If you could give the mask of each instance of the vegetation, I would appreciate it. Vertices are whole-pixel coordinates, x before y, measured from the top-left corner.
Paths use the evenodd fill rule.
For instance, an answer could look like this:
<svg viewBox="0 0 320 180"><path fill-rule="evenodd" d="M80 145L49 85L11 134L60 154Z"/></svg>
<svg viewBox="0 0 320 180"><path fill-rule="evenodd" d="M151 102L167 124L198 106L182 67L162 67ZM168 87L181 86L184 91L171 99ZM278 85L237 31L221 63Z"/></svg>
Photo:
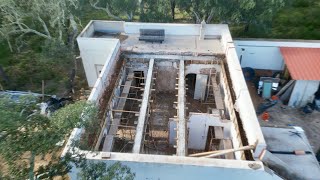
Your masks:
<svg viewBox="0 0 320 180"><path fill-rule="evenodd" d="M92 163L83 158L84 154L79 154L76 158L68 154L62 159L60 159L61 143L67 138L71 130L76 127L84 127L86 130L92 128L92 123L97 116L97 109L94 104L89 104L84 101L79 101L63 108L54 113L50 118L39 114L35 109L37 109L36 104L38 100L35 96L26 96L14 101L7 96L0 98L0 156L2 165L7 166L8 172L2 172L3 168L0 169L2 178L11 179L35 179L35 177L48 178L52 178L55 176L63 176L71 170L70 163L73 163L82 170L79 176L83 179L98 179L97 177L104 179L133 179L134 175L129 168L118 163L107 166L103 163ZM51 156L51 162L36 166L36 160L44 160L47 155ZM77 146L79 143L75 143Z"/></svg>
<svg viewBox="0 0 320 180"><path fill-rule="evenodd" d="M319 25L320 5L320 0L232 0L228 1L220 0L166 0L162 1L154 0L92 0L88 1L82 0L27 0L22 3L17 0L0 0L0 66L5 72L8 79L0 72L0 88L15 90L28 90L40 92L42 79L45 81L45 88L47 93L65 94L68 90L68 77L74 67L75 55L79 53L75 47L75 37L87 22L92 19L103 19L133 21L156 22L200 23L203 19L208 23L229 23L233 37L272 38L315 39L320 39ZM86 85L82 81L80 85Z"/></svg>
<svg viewBox="0 0 320 180"><path fill-rule="evenodd" d="M9 178L18 179L26 179L29 175L29 179L31 179L35 176L36 170L34 169L36 156L44 156L49 153L50 154L56 152L60 147L56 145L59 141L64 140L65 136L69 133L72 128L76 126L76 121L80 122L79 113L86 102L79 101L72 106L79 106L78 111L68 113L73 117L77 117L74 122L60 123L59 119L54 116L50 118L39 114L40 113L33 110L37 109L36 104L38 100L37 97L31 96L21 97L19 100L13 100L8 97L2 97L0 100L0 130L1 134L0 145L0 154L9 171Z"/></svg>

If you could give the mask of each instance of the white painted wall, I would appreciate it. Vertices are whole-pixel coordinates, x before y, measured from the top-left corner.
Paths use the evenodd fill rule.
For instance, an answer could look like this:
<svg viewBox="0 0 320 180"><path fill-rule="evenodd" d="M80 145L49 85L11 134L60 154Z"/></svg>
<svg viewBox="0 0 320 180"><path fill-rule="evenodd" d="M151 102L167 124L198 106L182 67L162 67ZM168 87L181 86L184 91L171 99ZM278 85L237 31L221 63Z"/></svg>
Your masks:
<svg viewBox="0 0 320 180"><path fill-rule="evenodd" d="M146 23L134 22L114 21L92 20L80 34L79 37L91 37L94 31L114 32L132 34L139 34L139 29L164 29L166 35L169 35L200 36L200 32L201 26L200 24L184 24L162 23ZM222 34L228 30L228 25L222 24L206 24L204 27L204 31L206 36L215 36L218 38L222 36Z"/></svg>
<svg viewBox="0 0 320 180"><path fill-rule="evenodd" d="M93 22L95 21L90 21L87 25L79 35L78 38L83 37L91 37L94 33L94 29Z"/></svg>
<svg viewBox="0 0 320 180"><path fill-rule="evenodd" d="M223 180L281 180L281 178L271 172L267 172L262 170L256 170L245 168L232 168L226 167L204 166L200 165L196 166L195 165L164 163L154 163L131 161L121 161L121 164L126 166L130 168L131 172L135 173L135 179L138 180L197 180L195 179L208 180L216 179ZM69 174L70 179L75 180L80 179L78 174L79 170L74 167ZM105 160L104 161L107 165L111 165L117 161ZM226 160L225 163L230 164L234 161ZM154 158L153 156L149 158ZM247 163L245 165L249 165Z"/></svg>
<svg viewBox="0 0 320 180"><path fill-rule="evenodd" d="M262 161L254 161L232 160L208 158L197 158L178 156L149 155L145 154L119 153L110 152L110 159L102 159L103 152L97 152L77 150L72 152L72 145L74 141L80 138L82 131L82 129L75 128L71 134L62 153L63 158L67 152L75 154L77 153L85 155L88 161L97 163L102 162L108 165L118 162L129 167L134 174L135 172L137 180L144 179L154 180L163 179L182 179L186 180L203 179L203 180L215 178L216 179L231 179L229 180L237 179L242 180L248 179L271 180L280 180L280 178L271 171L266 172ZM73 180L79 179L78 175L80 170L73 165L71 172L67 175ZM249 167L254 164L260 168L254 170Z"/></svg>
<svg viewBox="0 0 320 180"><path fill-rule="evenodd" d="M125 33L130 34L139 34L139 29L164 29L166 35L181 35L188 36L188 35L192 36L196 36L200 35L200 31L201 25L199 24L183 24L163 23L142 23L130 22L126 22L124 26L125 32ZM227 28L228 28L228 26L223 24L208 24L206 25L205 26L205 35L215 36L221 36L221 31L222 31Z"/></svg>
<svg viewBox="0 0 320 180"><path fill-rule="evenodd" d="M275 40L269 39L271 40L264 39L266 40L252 39L237 39L239 40L234 40L234 44L237 46L245 45L246 46L251 46L256 47L254 46L261 47L294 47L319 48L320 46L320 41L316 40L315 41L301 40L302 41L296 40L291 40L293 41L287 40Z"/></svg>
<svg viewBox="0 0 320 180"><path fill-rule="evenodd" d="M125 22L123 21L108 21L108 23L105 23L105 21L94 21L93 24L95 31L103 32L118 33L124 32L124 26Z"/></svg>
<svg viewBox="0 0 320 180"><path fill-rule="evenodd" d="M278 47L306 47L313 48L320 47L320 41L298 41L270 40L234 40L235 47L238 55L239 61L242 54L241 67L249 67L257 69L278 70L284 70L284 61L281 53Z"/></svg>
<svg viewBox="0 0 320 180"><path fill-rule="evenodd" d="M205 99L206 89L207 89L208 75L196 74L196 79L194 95L194 99L199 100L203 100Z"/></svg>
<svg viewBox="0 0 320 180"><path fill-rule="evenodd" d="M189 116L189 120L188 127L189 131L188 142L188 148L200 150L204 150L205 148L209 126L218 126L223 127L224 131L224 136L226 139L231 138L230 130L231 122L232 121L222 121L220 120L220 116L216 116L211 114L199 113L190 113Z"/></svg>
<svg viewBox="0 0 320 180"><path fill-rule="evenodd" d="M79 38L77 39L83 64L85 71L89 87L93 87L96 82L99 73L99 69L95 68L98 66L103 66L107 63L108 64L111 59L119 52L120 44L119 40L117 39L92 38Z"/></svg>
<svg viewBox="0 0 320 180"><path fill-rule="evenodd" d="M302 107L309 103L313 102L314 98L314 95L317 91L319 87L320 81L311 81L301 80L297 80L294 87L293 91L290 97L289 104L287 105L294 107L298 107L296 108Z"/></svg>
<svg viewBox="0 0 320 180"><path fill-rule="evenodd" d="M239 60L242 55L241 62L241 67L250 67L255 69L276 70L283 70L285 65L284 66L284 61L281 53L278 47L264 47L244 46L236 46L236 48Z"/></svg>

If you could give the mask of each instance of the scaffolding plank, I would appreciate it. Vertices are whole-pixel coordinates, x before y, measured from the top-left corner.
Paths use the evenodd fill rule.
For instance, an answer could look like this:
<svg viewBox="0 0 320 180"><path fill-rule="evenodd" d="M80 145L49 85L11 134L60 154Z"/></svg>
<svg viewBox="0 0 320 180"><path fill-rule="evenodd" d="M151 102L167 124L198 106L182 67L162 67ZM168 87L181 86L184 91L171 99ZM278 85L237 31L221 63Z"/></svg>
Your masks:
<svg viewBox="0 0 320 180"><path fill-rule="evenodd" d="M213 87L213 91L215 100L216 108L220 110L224 110L223 98L222 97L219 86L218 86L215 78L211 78L211 80Z"/></svg>
<svg viewBox="0 0 320 180"><path fill-rule="evenodd" d="M103 148L102 151L107 152L111 152L112 150L114 140L114 136L116 133L118 129L118 125L120 124L120 120L122 115L122 112L115 112L115 115L112 124L113 124L110 128L103 144ZM119 110L123 110L126 102L126 99L124 98L128 97L129 92L133 81L133 78L131 78L135 75L133 73L129 73L125 85L121 94L121 97L124 97L120 99L119 100L117 108Z"/></svg>

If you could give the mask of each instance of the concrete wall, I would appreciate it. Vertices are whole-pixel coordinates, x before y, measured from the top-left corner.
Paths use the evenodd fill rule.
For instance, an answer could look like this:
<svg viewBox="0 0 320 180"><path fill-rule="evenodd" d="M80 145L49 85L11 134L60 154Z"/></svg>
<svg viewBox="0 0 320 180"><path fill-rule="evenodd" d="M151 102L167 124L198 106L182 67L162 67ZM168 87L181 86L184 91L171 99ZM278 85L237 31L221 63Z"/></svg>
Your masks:
<svg viewBox="0 0 320 180"><path fill-rule="evenodd" d="M244 39L240 40L235 40L234 42L238 56L239 60L242 55L241 63L241 67L249 67L257 69L278 70L284 70L284 61L281 53L278 47L309 47L313 48L316 47L320 47L320 41L297 41L291 40L293 41L277 40L247 40Z"/></svg>
<svg viewBox="0 0 320 180"><path fill-rule="evenodd" d="M157 78L155 82L156 84L156 90L157 92L161 92L165 91L170 92L175 91L176 84L177 82L176 78L178 77L177 74L178 73L177 64L176 62L165 61L161 61L157 62L156 60L157 74Z"/></svg>
<svg viewBox="0 0 320 180"><path fill-rule="evenodd" d="M201 24L182 24L160 23L148 23L130 22L116 21L112 21L92 20L87 26L79 36L80 37L88 37L92 36L92 32L94 31L107 32L120 33L135 34L139 34L139 29L165 29L166 35L181 35L200 36L200 30ZM205 36L216 36L217 38L221 37L221 32L228 28L228 26L223 24L206 24L205 27Z"/></svg>
<svg viewBox="0 0 320 180"><path fill-rule="evenodd" d="M79 38L77 39L83 64L85 71L89 87L93 87L95 84L99 74L97 66L104 66L114 59L114 58L119 52L120 47L120 43L118 39L113 39L93 38Z"/></svg>
<svg viewBox="0 0 320 180"><path fill-rule="evenodd" d="M241 62L241 67L250 67L255 69L276 70L283 70L285 65L284 66L284 61L280 51L278 47L262 47L242 46L236 46L238 57Z"/></svg>
<svg viewBox="0 0 320 180"><path fill-rule="evenodd" d="M93 36L95 30L94 27L93 22L95 21L90 21L87 25L79 35L78 38L83 37L89 37Z"/></svg>
<svg viewBox="0 0 320 180"><path fill-rule="evenodd" d="M234 91L235 97L236 98L235 103L236 109L239 114L249 145L253 145L257 143L256 148L254 152L254 158L257 158L261 153L264 148L266 148L266 143L263 136L260 125L258 121L254 107L246 84L243 74L235 48L231 35L228 29L223 31L223 35L221 39L222 44L224 48L224 52L226 52L226 61L228 65L227 71L229 72L232 83L230 85L231 90Z"/></svg>
<svg viewBox="0 0 320 180"><path fill-rule="evenodd" d="M183 179L187 180L202 179L204 180L213 178L218 179L241 179L278 180L282 179L270 171L269 172L265 171L264 166L260 161L252 162L254 161L231 160L207 158L194 158L178 156L148 155L144 154L118 153L110 153L83 151L82 150L70 151L74 140L80 139L81 129L74 129L71 134L65 148L62 153L64 157L68 151L74 154L78 153L84 155L87 160L94 163L103 162L109 165L118 162L129 167L136 175L135 179L147 179L151 180L166 179ZM79 179L78 175L80 170L74 166L69 174L70 179ZM105 154L109 154L108 158L102 158ZM256 169L251 169L252 165L256 167Z"/></svg>
<svg viewBox="0 0 320 180"><path fill-rule="evenodd" d="M208 65L202 64L189 64L191 65L187 65L185 69L185 73L186 75L191 74L202 74L205 69L208 69L213 68L218 72L222 71L221 70L221 69L220 65L215 64L211 65L207 64ZM208 72L207 70L206 72Z"/></svg>
<svg viewBox="0 0 320 180"><path fill-rule="evenodd" d="M117 33L124 32L124 26L125 22L123 21L108 21L108 23L106 23L103 21L94 21L93 24L95 31L102 32Z"/></svg>
<svg viewBox="0 0 320 180"><path fill-rule="evenodd" d="M195 86L194 99L200 100L198 99L204 100L205 98L206 88L207 90L208 75L204 75L209 73L207 72L210 72L206 70L213 68L214 68L216 72L220 72L221 70L221 69L220 65L215 64L211 65L197 64L189 64L191 65L187 65L185 69L186 75L191 74L196 74L196 82ZM205 73L205 74L202 73L206 72Z"/></svg>
<svg viewBox="0 0 320 180"><path fill-rule="evenodd" d="M142 23L130 22L126 22L124 26L125 33L130 34L139 34L139 29L164 29L166 35L184 35L199 36L200 34L200 29L201 25L199 24L180 24L160 23ZM229 26L225 25L219 24L209 24L205 26L205 35L215 36L219 36L221 35L221 31Z"/></svg>
<svg viewBox="0 0 320 180"><path fill-rule="evenodd" d="M319 87L320 81L311 81L301 80L297 80L294 87L293 91L290 97L289 104L287 105L294 107L302 107L309 103L313 102L314 98L314 95L317 91Z"/></svg>
<svg viewBox="0 0 320 180"><path fill-rule="evenodd" d="M223 127L224 131L224 136L227 140L229 138L231 139L230 129L231 123L231 121L221 121L221 117L210 114L198 113L190 113L189 117L188 130L189 128L188 139L188 148L200 150L204 150L206 145L209 126L218 126Z"/></svg>
<svg viewBox="0 0 320 180"><path fill-rule="evenodd" d="M197 74L196 77L196 81L195 85L194 96L193 98L197 100L204 100L205 98L207 86L208 80L208 75Z"/></svg>
<svg viewBox="0 0 320 180"><path fill-rule="evenodd" d="M255 170L247 168L218 167L212 166L204 166L200 165L196 166L195 165L163 163L154 163L131 161L121 161L121 164L126 166L130 168L131 172L135 173L135 179L140 180L175 180L173 179L182 180L192 180L199 179L204 180L221 179L230 180L248 180L252 179L267 180L282 180L278 176L270 172L270 175L268 172L261 170ZM81 178L78 176L79 170L73 166L72 171L69 175L70 179L75 180ZM110 161L104 160L107 165L111 165L117 161ZM227 166L235 161L229 160L225 160L226 166ZM248 163L244 163L242 164L248 166ZM153 157L149 157L152 159Z"/></svg>

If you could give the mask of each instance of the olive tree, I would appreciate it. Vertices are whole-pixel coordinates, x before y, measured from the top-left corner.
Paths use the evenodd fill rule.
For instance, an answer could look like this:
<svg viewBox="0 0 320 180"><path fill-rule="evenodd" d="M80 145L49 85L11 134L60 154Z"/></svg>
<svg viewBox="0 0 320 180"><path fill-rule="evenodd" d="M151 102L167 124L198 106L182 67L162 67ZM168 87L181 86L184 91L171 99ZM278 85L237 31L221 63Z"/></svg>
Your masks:
<svg viewBox="0 0 320 180"><path fill-rule="evenodd" d="M203 19L209 24L213 19L217 22L232 23L245 23L247 24L258 23L262 24L266 22L271 21L276 12L285 5L285 0L230 0L227 1L223 0L175 0L175 3L180 9L185 11L190 14L191 17L194 17L196 23L200 23Z"/></svg>
<svg viewBox="0 0 320 180"><path fill-rule="evenodd" d="M78 24L75 17L73 15L73 11L78 8L78 0L27 0L23 1L15 0L0 0L0 13L2 20L0 27L0 36L7 40L12 52L14 47L10 44L14 42L18 50L19 50L24 43L24 39L30 38L30 35L37 36L44 39L51 41L57 41L64 44L65 37L71 36L74 41L77 31L77 26Z"/></svg>
<svg viewBox="0 0 320 180"><path fill-rule="evenodd" d="M90 3L92 7L98 10L102 10L102 11L106 12L109 17L115 20L119 20L121 21L123 20L132 21L135 14L139 6L139 0L90 0Z"/></svg>

